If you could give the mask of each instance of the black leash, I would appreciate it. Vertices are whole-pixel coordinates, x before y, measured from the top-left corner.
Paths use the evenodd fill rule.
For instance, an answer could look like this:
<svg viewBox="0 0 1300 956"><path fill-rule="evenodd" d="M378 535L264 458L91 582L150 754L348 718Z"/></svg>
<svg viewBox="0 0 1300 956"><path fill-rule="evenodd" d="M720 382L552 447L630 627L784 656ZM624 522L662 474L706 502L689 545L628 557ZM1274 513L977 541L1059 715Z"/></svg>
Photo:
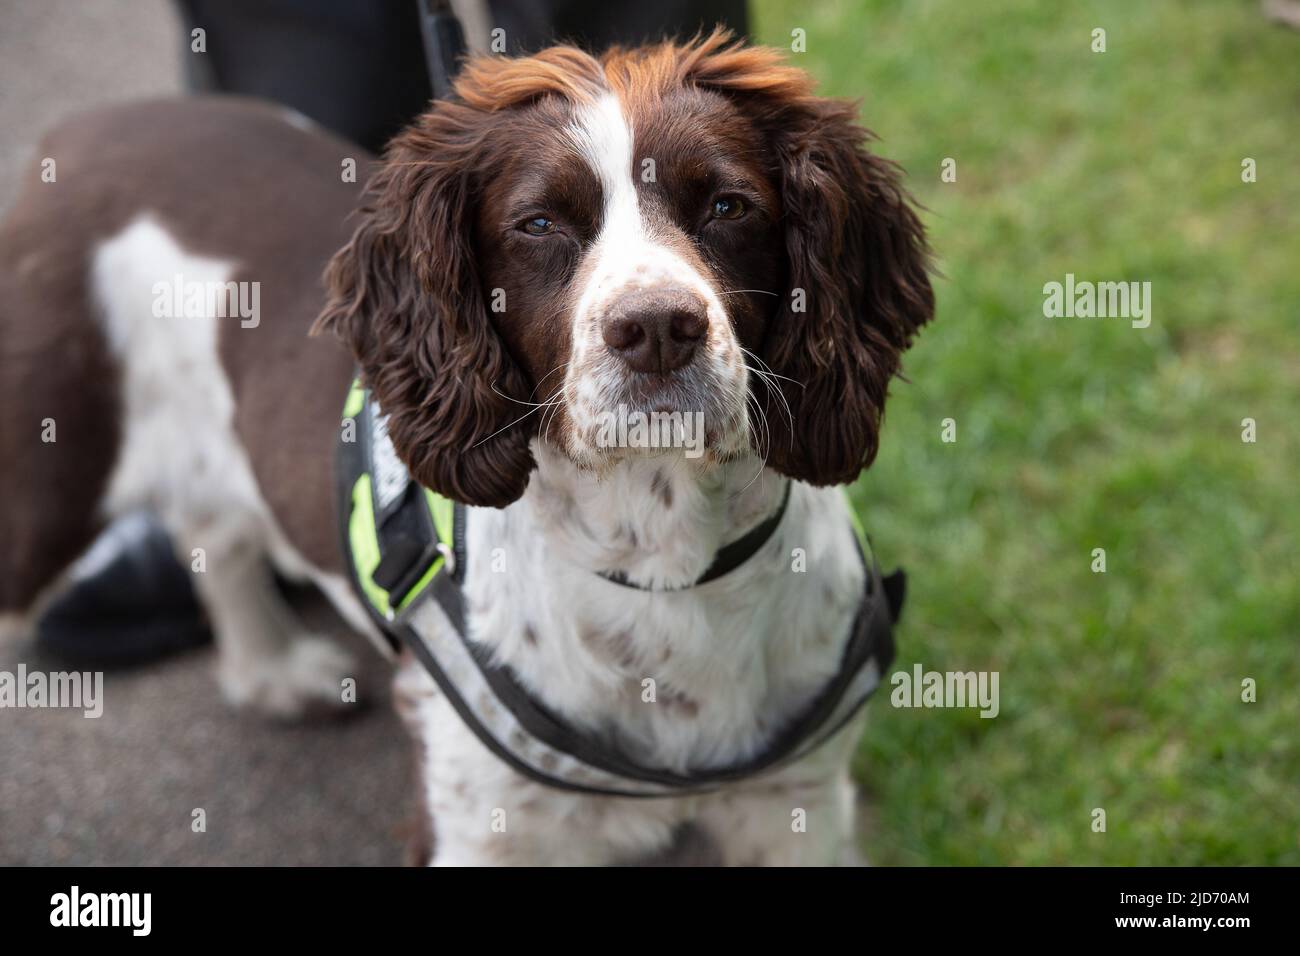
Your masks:
<svg viewBox="0 0 1300 956"><path fill-rule="evenodd" d="M467 51L463 30L453 11L451 3L446 0L419 0L421 33L424 45L432 92L435 99L446 99L452 92L454 79L459 67L459 62L465 55Z"/></svg>

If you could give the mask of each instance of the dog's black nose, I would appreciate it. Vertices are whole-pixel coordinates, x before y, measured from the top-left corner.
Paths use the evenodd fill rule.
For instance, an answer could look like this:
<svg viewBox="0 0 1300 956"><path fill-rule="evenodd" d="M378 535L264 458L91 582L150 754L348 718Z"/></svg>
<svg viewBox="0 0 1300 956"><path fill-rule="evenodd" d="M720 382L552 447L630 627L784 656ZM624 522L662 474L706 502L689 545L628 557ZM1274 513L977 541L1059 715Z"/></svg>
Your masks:
<svg viewBox="0 0 1300 956"><path fill-rule="evenodd" d="M605 343L635 371L664 374L686 366L708 331L707 305L700 296L685 288L639 290L628 293L618 299L603 320L602 333Z"/></svg>

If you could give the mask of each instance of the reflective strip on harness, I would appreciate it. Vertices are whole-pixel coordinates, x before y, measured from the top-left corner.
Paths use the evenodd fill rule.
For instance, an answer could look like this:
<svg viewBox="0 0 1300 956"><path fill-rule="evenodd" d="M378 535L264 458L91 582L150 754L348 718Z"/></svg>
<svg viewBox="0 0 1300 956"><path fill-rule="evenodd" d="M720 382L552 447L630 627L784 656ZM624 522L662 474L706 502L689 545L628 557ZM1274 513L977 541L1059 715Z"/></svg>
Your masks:
<svg viewBox="0 0 1300 956"><path fill-rule="evenodd" d="M433 518L437 532L442 542L450 544L453 540L454 528L453 522L454 504L451 500L438 495L427 488L423 490L430 513Z"/></svg>
<svg viewBox="0 0 1300 956"><path fill-rule="evenodd" d="M388 593L373 581L373 574L381 559L373 512L371 481L369 474L362 474L354 484L351 498L352 504L348 525L348 538L353 568L365 598L380 615L387 618L391 615Z"/></svg>
<svg viewBox="0 0 1300 956"><path fill-rule="evenodd" d="M436 495L427 489L422 489L422 495L433 521L440 543L449 546L453 539L453 503L449 500ZM412 587L400 601L397 609L400 613L411 606L423 593L445 564L445 555L440 554L429 566L423 575Z"/></svg>
<svg viewBox="0 0 1300 956"><path fill-rule="evenodd" d="M868 536L846 487L843 492L852 527L865 560L870 563L873 553Z"/></svg>
<svg viewBox="0 0 1300 956"><path fill-rule="evenodd" d="M364 408L366 393L364 388L359 381L354 381L349 391L343 410L342 416L345 420L349 418L355 419Z"/></svg>
<svg viewBox="0 0 1300 956"><path fill-rule="evenodd" d="M352 422L350 433L343 436L339 454L341 482L347 489L346 551L350 555L354 578L365 600L383 621L391 621L397 614L414 604L445 564L445 555L454 537L453 503L424 488L415 487L400 465L380 415L373 407L368 407L366 390L355 381L344 405L343 420ZM383 547L385 519L394 522L409 553L405 555L409 566L392 567ZM423 516L415 513L426 508L439 551L432 551L419 532ZM384 472L383 489L377 488L372 475L381 462Z"/></svg>

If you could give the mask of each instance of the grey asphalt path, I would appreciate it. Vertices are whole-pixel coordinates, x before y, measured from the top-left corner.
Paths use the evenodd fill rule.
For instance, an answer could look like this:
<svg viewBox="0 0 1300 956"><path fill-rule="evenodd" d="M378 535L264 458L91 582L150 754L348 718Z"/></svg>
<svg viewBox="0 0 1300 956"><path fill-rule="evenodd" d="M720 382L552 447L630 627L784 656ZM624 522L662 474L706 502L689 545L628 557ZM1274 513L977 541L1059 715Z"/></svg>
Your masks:
<svg viewBox="0 0 1300 956"><path fill-rule="evenodd" d="M87 719L79 709L0 709L0 864L396 865L404 861L405 834L415 811L409 739L390 708L388 666L361 640L341 633L341 642L359 656L357 710L342 718L287 725L233 712L220 697L213 677L214 655L211 646L150 666L104 674L102 717ZM60 665L43 659L29 641L0 650L0 671L59 669ZM312 597L304 611L317 630L329 631L332 615ZM205 832L194 832L195 810L202 810Z"/></svg>
<svg viewBox="0 0 1300 956"><path fill-rule="evenodd" d="M350 719L283 726L235 713L221 701L213 677L211 647L149 666L105 675L105 715L89 720L78 711L0 709L0 864L208 864L299 865L397 864L403 861L404 829L415 808L409 741L390 707L388 667L360 640L347 634L318 599L306 598L303 611L316 629L335 634L358 654L362 707ZM73 113L111 102L180 92L183 45L174 12L166 0L0 0L0 212L9 206L43 129ZM0 671L50 667L28 640L0 647ZM193 832L195 809L205 811L207 832Z"/></svg>

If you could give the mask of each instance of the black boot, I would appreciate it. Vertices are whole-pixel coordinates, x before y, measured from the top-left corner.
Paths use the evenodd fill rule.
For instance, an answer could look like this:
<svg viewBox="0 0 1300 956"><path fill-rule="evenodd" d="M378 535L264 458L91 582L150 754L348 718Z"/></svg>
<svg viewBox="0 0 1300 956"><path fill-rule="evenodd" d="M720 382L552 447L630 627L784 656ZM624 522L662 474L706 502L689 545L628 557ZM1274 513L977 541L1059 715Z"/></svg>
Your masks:
<svg viewBox="0 0 1300 956"><path fill-rule="evenodd" d="M169 537L151 513L141 511L126 515L108 527L73 568L71 584L60 593L36 623L37 648L76 669L97 669L134 665L206 643L212 636L194 592L189 572L177 562Z"/></svg>

